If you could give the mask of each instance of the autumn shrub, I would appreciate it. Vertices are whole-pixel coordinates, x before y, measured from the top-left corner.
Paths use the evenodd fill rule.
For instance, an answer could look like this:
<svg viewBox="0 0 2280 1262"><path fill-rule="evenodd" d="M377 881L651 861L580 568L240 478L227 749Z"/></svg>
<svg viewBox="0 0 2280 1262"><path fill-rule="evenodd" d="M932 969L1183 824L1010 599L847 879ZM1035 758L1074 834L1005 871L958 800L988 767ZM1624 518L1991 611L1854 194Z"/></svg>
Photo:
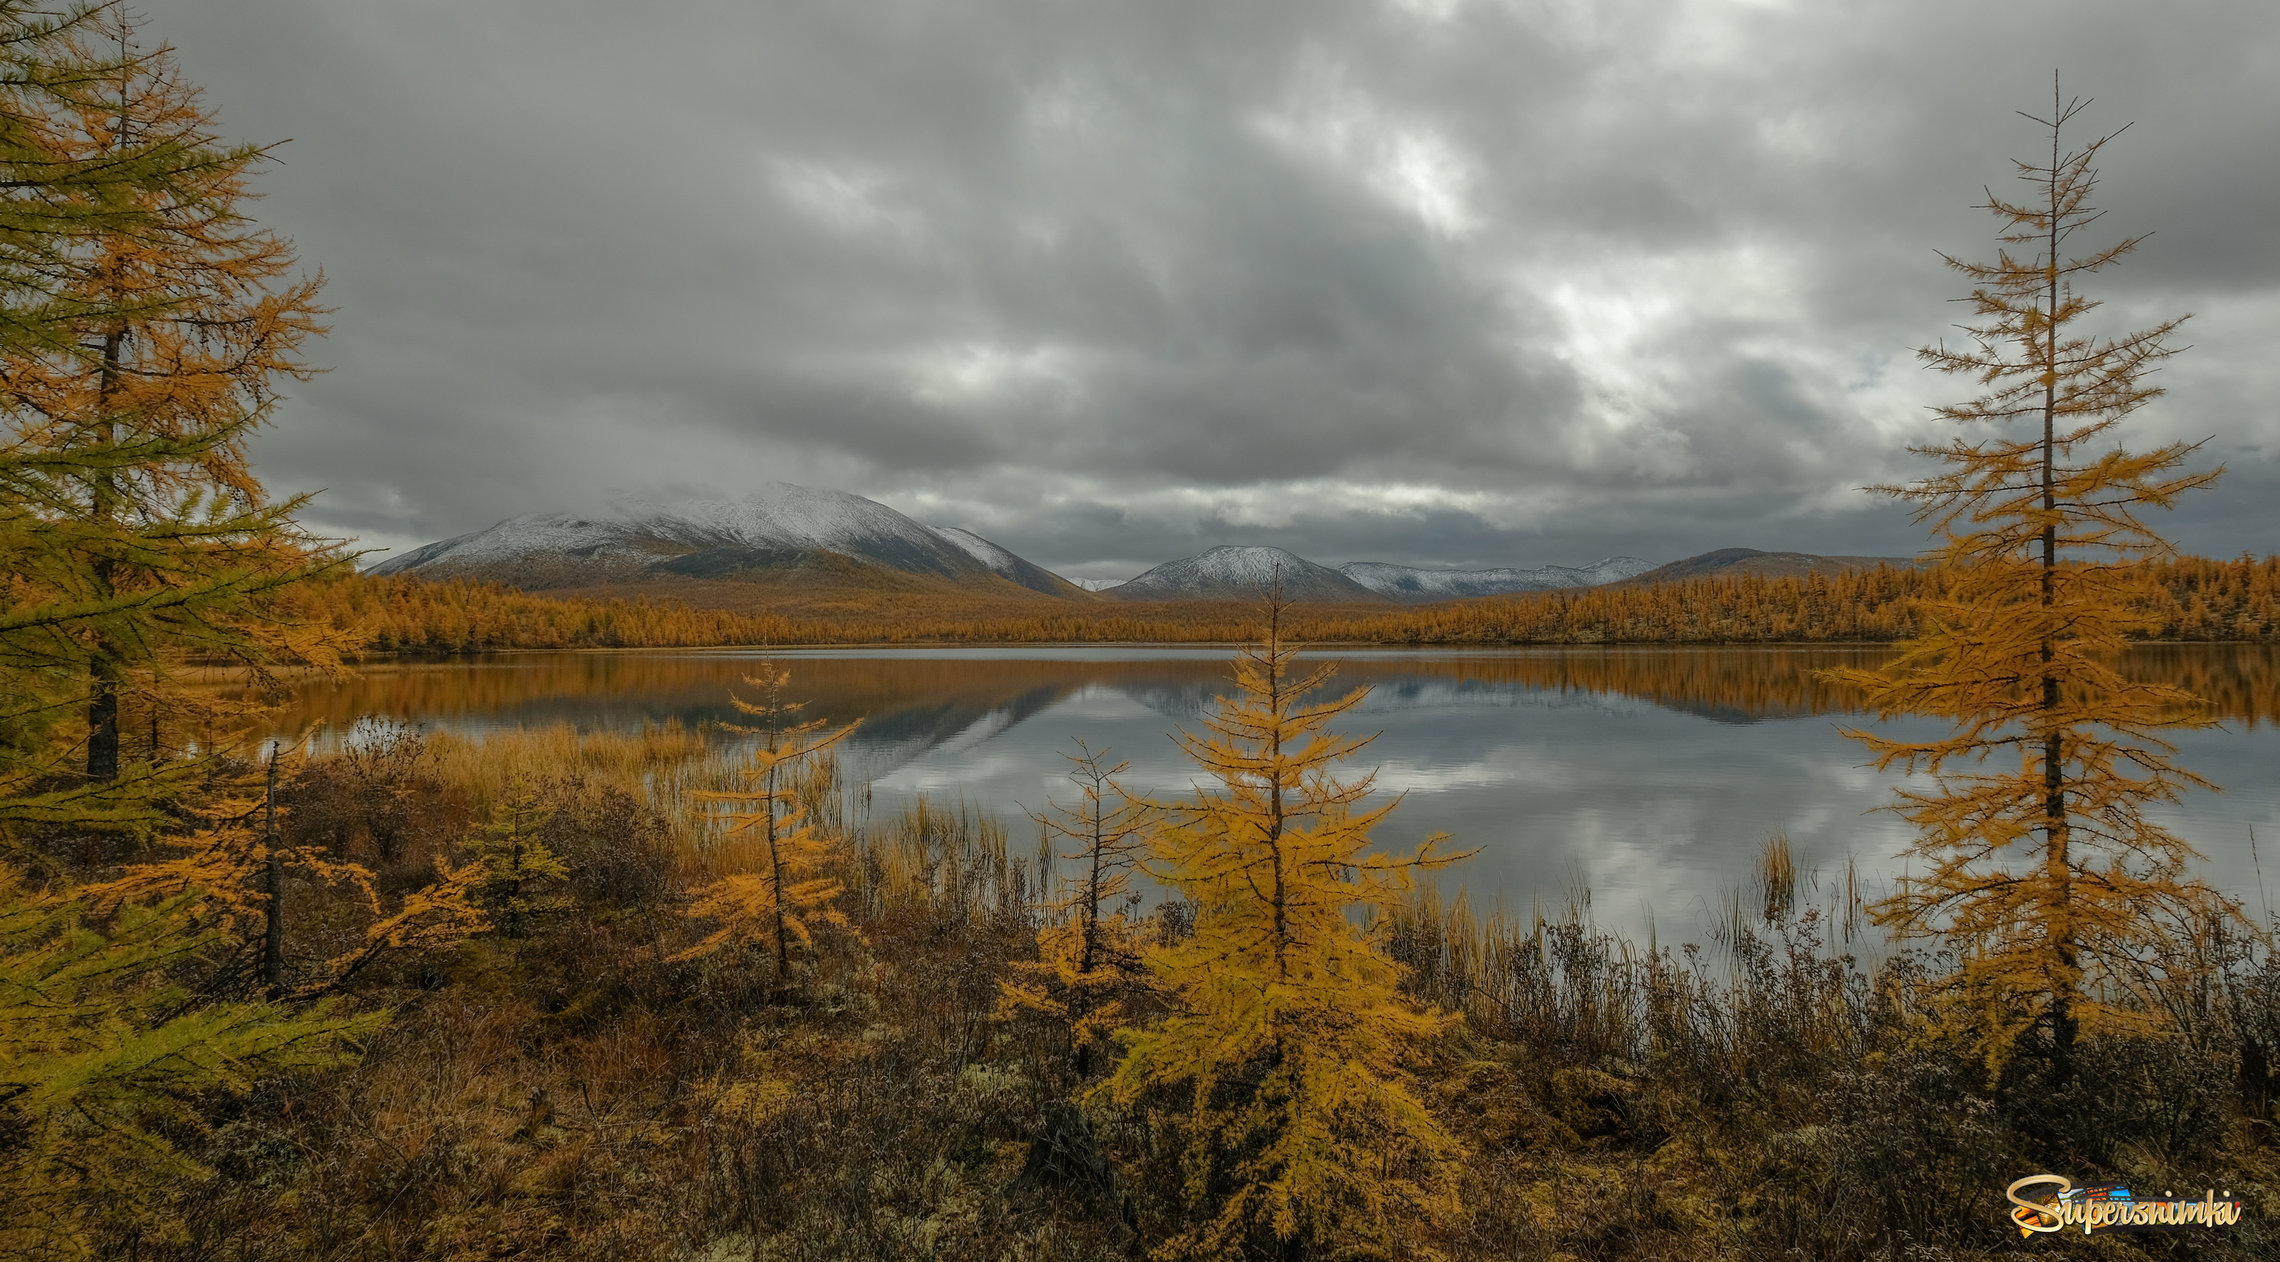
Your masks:
<svg viewBox="0 0 2280 1262"><path fill-rule="evenodd" d="M670 893L675 860L668 821L653 807L622 787L574 775L542 784L541 796L551 807L550 819L539 831L552 851L560 856L569 869L569 886L582 905L598 908L631 909L653 907Z"/></svg>
<svg viewBox="0 0 2280 1262"><path fill-rule="evenodd" d="M1536 1256L1623 1257L1793 1256L1836 1259L1997 1256L2004 1245L2002 1188L2025 1173L2053 1170L2147 1188L2212 1185L2269 1199L2280 1182L2269 1091L2246 1050L2269 1036L2275 956L2264 939L2239 940L2190 985L2168 972L2144 1000L2198 1013L2165 1036L2084 1038L2077 1049L2081 1094L2055 1094L2025 1058L1991 1083L1968 1035L1933 1019L1939 980L1954 969L1934 951L1896 950L1871 965L1832 950L1823 928L1844 918L1828 905L1728 924L1719 951L1643 949L1590 922L1579 902L1554 919L1485 917L1423 893L1396 913L1387 940L1417 990L1466 1013L1466 1027L1443 1051L1435 1088L1479 1154L1467 1167L1467 1220L1448 1232L1451 1244L1493 1254L1492 1240L1524 1232ZM2197 1256L2255 1258L2273 1242L2265 1227L2192 1241ZM2162 1251L2161 1237L2115 1237L2107 1249Z"/></svg>
<svg viewBox="0 0 2280 1262"><path fill-rule="evenodd" d="M352 726L353 735L330 756L299 761L278 792L286 838L291 844L320 847L341 860L358 863L373 871L383 887L398 891L431 878L434 856L458 836L466 822L466 807L446 789L431 740L414 728L395 722L366 720Z"/></svg>

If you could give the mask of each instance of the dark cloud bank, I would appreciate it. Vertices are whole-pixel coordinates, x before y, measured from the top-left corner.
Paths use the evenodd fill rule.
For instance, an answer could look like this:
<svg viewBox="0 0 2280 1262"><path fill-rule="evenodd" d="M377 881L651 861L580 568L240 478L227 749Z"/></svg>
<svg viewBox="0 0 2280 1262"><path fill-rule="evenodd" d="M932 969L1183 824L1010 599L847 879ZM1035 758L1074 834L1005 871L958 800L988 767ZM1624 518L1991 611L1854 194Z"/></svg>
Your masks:
<svg viewBox="0 0 2280 1262"><path fill-rule="evenodd" d="M2054 65L2108 128L2135 119L2104 165L2110 225L2156 235L2100 287L2118 324L2195 311L2165 398L2132 421L2133 442L2203 437L2231 472L2170 526L2195 551L2279 550L2280 244L2269 226L2280 189L2280 18L2270 4L1926 3L1071 2L397 3L375 0L171 0L151 10L150 36L173 42L235 139L289 138L258 213L329 275L335 331L257 458L274 486L322 489L313 524L395 547L622 493L725 492L760 477L844 487L934 522L965 525L1072 575L1121 575L1216 542L1277 543L1318 559L1533 565L1625 552L1659 560L1726 545L1857 553L1914 552L1922 539L1900 511L1855 488L1912 473L1903 445L1935 432L1922 409L1963 389L1918 370L1910 354L1960 316L1934 250L1990 255L1993 221L1970 206L2036 138L2011 111L2047 102Z"/></svg>

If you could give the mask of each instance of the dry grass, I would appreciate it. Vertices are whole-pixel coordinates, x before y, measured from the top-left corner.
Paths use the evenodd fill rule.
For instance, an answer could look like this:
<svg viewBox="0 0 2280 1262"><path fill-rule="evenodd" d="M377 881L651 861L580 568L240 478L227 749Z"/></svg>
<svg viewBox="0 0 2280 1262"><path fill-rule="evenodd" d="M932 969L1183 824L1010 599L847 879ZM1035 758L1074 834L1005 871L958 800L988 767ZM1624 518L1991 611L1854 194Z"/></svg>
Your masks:
<svg viewBox="0 0 2280 1262"><path fill-rule="evenodd" d="M1556 916L1485 915L1423 895L1385 928L1419 995L1465 1014L1464 1033L1438 1053L1441 1100L1474 1144L1468 1217L1448 1242L1459 1257L1971 1259L2007 1256L2017 1240L2001 1228L2002 1188L2019 1174L2049 1168L2146 1187L2228 1186L2264 1207L2280 1202L2280 1153L2264 1049L2280 1034L2280 963L2268 939L2201 939L2149 990L2172 1005L2177 1025L2164 1037L2099 1040L2072 1087L2051 1089L2027 1056L1990 1081L1923 981L1947 971L1944 962L1904 950L1867 969L1828 940L1855 910L1846 883L1818 905L1799 905L1785 845L1768 844L1755 882L1763 913L1732 916L1711 950L1642 948L1592 925L1577 905ZM2259 1258L2275 1245L2269 1225L2188 1241L2122 1236L2097 1242L2101 1255Z"/></svg>
<svg viewBox="0 0 2280 1262"><path fill-rule="evenodd" d="M748 843L729 840L695 799L697 794L736 786L747 763L733 734L699 731L677 723L647 725L635 731L582 730L560 723L542 727L469 733L445 732L428 737L438 778L487 804L503 795L510 784L572 781L615 788L645 805L663 828L677 884L696 884L733 871L749 870L757 860ZM842 821L836 763L819 767L808 796L836 821Z"/></svg>

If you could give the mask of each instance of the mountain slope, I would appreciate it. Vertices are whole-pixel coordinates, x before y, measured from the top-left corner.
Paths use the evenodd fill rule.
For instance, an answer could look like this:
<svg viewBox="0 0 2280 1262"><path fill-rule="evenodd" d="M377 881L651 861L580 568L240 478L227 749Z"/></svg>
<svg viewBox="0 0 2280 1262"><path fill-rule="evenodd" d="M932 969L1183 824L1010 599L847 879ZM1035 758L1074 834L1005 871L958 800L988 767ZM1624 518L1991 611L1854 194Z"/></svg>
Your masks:
<svg viewBox="0 0 2280 1262"><path fill-rule="evenodd" d="M1015 554L1004 547L962 528L937 526L931 529L1000 577L1023 587L1049 595L1080 597L1086 594L1084 588Z"/></svg>
<svg viewBox="0 0 2280 1262"><path fill-rule="evenodd" d="M620 501L605 515L542 513L513 518L480 531L426 545L372 567L371 573L491 580L526 589L620 588L662 583L677 586L726 582L779 586L827 577L839 587L903 586L888 575L917 576L1007 595L1013 585L1043 594L1071 595L1074 591L1046 571L977 536L956 537L931 529L876 501L834 490L768 482L737 501Z"/></svg>
<svg viewBox="0 0 2280 1262"><path fill-rule="evenodd" d="M1312 562L1279 548L1222 545L1193 557L1167 562L1100 594L1122 600L1254 600L1278 586L1285 600L1302 601L1377 602L1384 598L1336 570Z"/></svg>
<svg viewBox="0 0 2280 1262"><path fill-rule="evenodd" d="M1362 586L1391 599L1421 602L1531 591L1596 586L1632 578L1653 568L1646 562L1632 557L1610 557L1583 567L1546 566L1529 569L1499 568L1472 570L1441 570L1377 562L1352 562L1338 568L1340 573Z"/></svg>

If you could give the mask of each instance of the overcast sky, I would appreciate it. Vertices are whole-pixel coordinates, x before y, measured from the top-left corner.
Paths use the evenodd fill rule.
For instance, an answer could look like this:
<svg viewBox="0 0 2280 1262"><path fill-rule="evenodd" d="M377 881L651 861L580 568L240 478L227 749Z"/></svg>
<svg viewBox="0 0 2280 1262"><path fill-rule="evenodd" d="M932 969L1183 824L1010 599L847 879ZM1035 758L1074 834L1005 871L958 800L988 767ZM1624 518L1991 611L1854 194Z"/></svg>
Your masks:
<svg viewBox="0 0 2280 1262"><path fill-rule="evenodd" d="M2107 149L2101 198L2114 233L2154 232L2139 253L2092 283L2115 327L2194 312L2162 398L2130 421L2132 443L2205 438L2227 476L2169 522L2184 547L2209 554L2280 551L2280 10L2270 2L1754 3L1254 0L744 0L633 5L617 0L152 0L147 37L172 43L232 140L288 139L255 213L327 274L334 329L256 456L273 489L320 489L312 525L399 549L527 513L646 493L724 495L767 478L858 491L931 523L965 526L1074 577L1119 577L1215 543L1278 543L1316 560L1535 565L1626 553L1659 562L1721 546L1885 554L1921 548L1904 512L1857 487L1923 471L1901 449L1938 431L1923 409L1969 388L1918 368L1911 352L1965 316L1935 251L1991 256L1995 221L1971 205L2043 141L2013 110L2048 108L2052 69L2094 102L2084 131L2135 124Z"/></svg>

